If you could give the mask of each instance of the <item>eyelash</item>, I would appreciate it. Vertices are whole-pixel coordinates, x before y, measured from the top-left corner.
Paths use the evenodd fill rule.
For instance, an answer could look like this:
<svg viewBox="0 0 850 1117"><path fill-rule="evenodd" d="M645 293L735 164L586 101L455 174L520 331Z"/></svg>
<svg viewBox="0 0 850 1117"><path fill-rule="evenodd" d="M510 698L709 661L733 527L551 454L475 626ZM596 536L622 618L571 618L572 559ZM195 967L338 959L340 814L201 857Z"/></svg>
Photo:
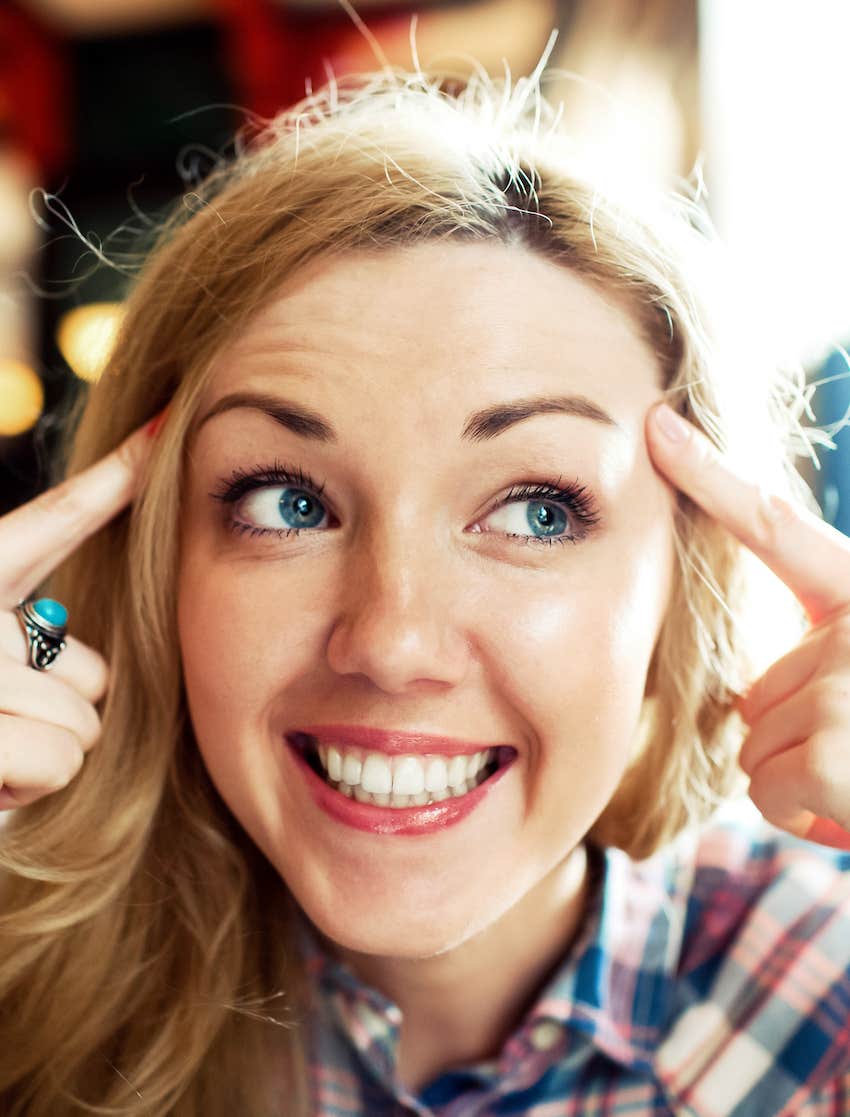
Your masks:
<svg viewBox="0 0 850 1117"><path fill-rule="evenodd" d="M545 545L579 543L589 535L600 519L595 501L589 490L578 482L567 482L563 486L559 477L557 484L539 483L515 485L487 515L508 504L526 501L542 501L564 505L573 522L573 534L547 537L502 532L503 536L523 545ZM292 469L275 461L272 465L251 470L235 469L210 496L228 506L233 506L244 496L257 489L274 486L286 486L301 489L320 500L326 484L316 482L309 473L298 467ZM299 535L308 528L266 528L250 525L235 519L231 511L227 515L226 526L236 534L254 537L272 535L284 538Z"/></svg>

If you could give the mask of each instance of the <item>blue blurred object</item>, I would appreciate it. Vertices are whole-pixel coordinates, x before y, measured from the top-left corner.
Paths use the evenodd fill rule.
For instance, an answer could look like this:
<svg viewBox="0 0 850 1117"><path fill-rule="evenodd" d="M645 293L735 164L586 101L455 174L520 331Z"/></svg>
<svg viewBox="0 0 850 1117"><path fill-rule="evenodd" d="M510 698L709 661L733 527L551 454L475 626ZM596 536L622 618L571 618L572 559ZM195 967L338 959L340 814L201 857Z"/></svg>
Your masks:
<svg viewBox="0 0 850 1117"><path fill-rule="evenodd" d="M835 450L826 450L819 455L822 467L818 474L820 491L816 494L827 521L850 537L850 429L845 427L834 436ZM824 427L842 422L850 411L850 369L847 358L840 350L835 350L826 361L814 379L828 381L817 388L812 401L818 425Z"/></svg>

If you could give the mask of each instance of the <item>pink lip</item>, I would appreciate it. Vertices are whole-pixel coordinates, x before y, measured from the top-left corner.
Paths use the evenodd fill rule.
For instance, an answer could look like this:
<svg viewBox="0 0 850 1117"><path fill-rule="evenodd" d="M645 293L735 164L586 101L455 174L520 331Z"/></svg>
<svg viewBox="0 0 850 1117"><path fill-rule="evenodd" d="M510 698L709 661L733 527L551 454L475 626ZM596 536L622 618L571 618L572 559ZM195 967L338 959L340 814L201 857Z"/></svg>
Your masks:
<svg viewBox="0 0 850 1117"><path fill-rule="evenodd" d="M290 751L318 806L334 819L353 828L379 835L427 835L459 823L475 809L507 772L513 761L503 766L476 788L462 796L420 807L388 808L361 803L338 792L313 771L301 750L290 746Z"/></svg>
<svg viewBox="0 0 850 1117"><path fill-rule="evenodd" d="M468 755L491 748L499 748L498 744L487 742L480 743L421 733L396 730L383 730L364 726L337 724L301 726L292 733L300 732L312 736L321 744L341 744L393 755L413 755L436 754L448 756Z"/></svg>

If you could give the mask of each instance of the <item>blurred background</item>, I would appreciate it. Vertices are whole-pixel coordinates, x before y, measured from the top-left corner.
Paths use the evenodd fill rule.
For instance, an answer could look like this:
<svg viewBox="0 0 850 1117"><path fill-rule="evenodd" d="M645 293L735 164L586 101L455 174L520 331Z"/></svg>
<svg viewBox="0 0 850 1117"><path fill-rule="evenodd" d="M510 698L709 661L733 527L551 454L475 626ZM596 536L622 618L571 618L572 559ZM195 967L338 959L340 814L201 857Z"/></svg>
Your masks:
<svg viewBox="0 0 850 1117"><path fill-rule="evenodd" d="M211 166L247 112L269 116L335 75L376 67L374 53L339 0L0 0L0 514L31 497L50 482L51 455L74 397L100 374L119 320L126 281L119 270L98 264L73 229L118 260L193 177ZM844 345L850 345L848 177L846 47L850 39L850 3L840 0L623 0L355 0L355 7L392 63L411 67L411 15L416 14L416 43L421 67L470 71L473 57L493 75L530 73L555 27L559 33L544 85L550 100L564 100L566 122L597 156L654 185L675 187L699 167L707 187L707 207L745 284L748 302L765 323L764 343L780 360L802 362L815 392L809 422L838 425L850 406ZM828 520L850 535L850 431L835 435L836 449L801 467Z"/></svg>

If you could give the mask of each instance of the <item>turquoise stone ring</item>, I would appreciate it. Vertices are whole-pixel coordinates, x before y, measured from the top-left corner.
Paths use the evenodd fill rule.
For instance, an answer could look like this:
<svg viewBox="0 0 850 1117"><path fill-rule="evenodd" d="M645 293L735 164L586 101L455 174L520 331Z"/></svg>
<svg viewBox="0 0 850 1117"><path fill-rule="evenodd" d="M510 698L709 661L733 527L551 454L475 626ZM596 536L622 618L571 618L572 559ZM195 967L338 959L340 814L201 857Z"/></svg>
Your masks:
<svg viewBox="0 0 850 1117"><path fill-rule="evenodd" d="M28 665L39 671L47 671L52 665L56 658L66 646L65 637L67 630L68 613L65 607L51 598L40 598L33 601L23 601L15 608L28 642Z"/></svg>
<svg viewBox="0 0 850 1117"><path fill-rule="evenodd" d="M66 628L68 615L66 608L58 602L49 598L41 598L32 603L32 611L41 623L58 628Z"/></svg>

